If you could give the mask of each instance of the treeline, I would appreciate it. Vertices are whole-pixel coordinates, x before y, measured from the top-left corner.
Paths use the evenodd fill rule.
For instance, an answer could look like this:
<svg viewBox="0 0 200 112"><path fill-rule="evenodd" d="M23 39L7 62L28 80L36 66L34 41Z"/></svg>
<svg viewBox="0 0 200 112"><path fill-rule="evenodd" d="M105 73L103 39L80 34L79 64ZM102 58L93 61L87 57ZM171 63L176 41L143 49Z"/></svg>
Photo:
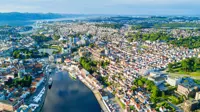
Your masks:
<svg viewBox="0 0 200 112"><path fill-rule="evenodd" d="M141 41L139 40L144 41L148 40L151 41L158 41L156 40L165 41L169 41L173 39L174 38L169 37L171 36L167 34L162 32L152 33L143 34L140 32L139 32L135 34L128 34L128 41L130 42L137 41Z"/></svg>
<svg viewBox="0 0 200 112"><path fill-rule="evenodd" d="M36 42L40 44L40 43L47 42L53 39L51 37L47 37L43 35L34 35L30 37L36 41Z"/></svg>
<svg viewBox="0 0 200 112"><path fill-rule="evenodd" d="M114 23L108 24L109 23L104 23L102 24L97 24L94 26L100 27L111 28L115 29L119 29L124 25L120 24L116 24Z"/></svg>
<svg viewBox="0 0 200 112"><path fill-rule="evenodd" d="M153 81L148 80L145 78L139 78L135 80L134 79L134 83L133 81L134 85L138 86L143 87L145 86L147 90L151 92L151 101L155 103L157 99L157 96L158 98L161 94L158 88L154 83Z"/></svg>
<svg viewBox="0 0 200 112"><path fill-rule="evenodd" d="M13 79L11 78L7 79L9 80L5 82L5 86L6 85L10 87L20 87L18 86L25 87L30 87L32 82L32 76L29 76L25 75L22 79L18 78Z"/></svg>
<svg viewBox="0 0 200 112"><path fill-rule="evenodd" d="M36 58L47 57L50 55L47 53L39 53L39 51L35 49L34 50L24 49L16 49L18 50L14 50L12 54L13 57L19 59L23 59Z"/></svg>
<svg viewBox="0 0 200 112"><path fill-rule="evenodd" d="M167 43L169 43L179 47L181 46L186 47L191 49L195 48L199 48L200 46L200 36L195 36L197 37L191 37L185 38L175 39Z"/></svg>
<svg viewBox="0 0 200 112"><path fill-rule="evenodd" d="M106 87L111 85L111 84L108 80L108 76L104 77L100 76L99 78L98 76L98 80L105 86L106 86Z"/></svg>
<svg viewBox="0 0 200 112"><path fill-rule="evenodd" d="M96 61L92 61L91 59L85 57L81 57L80 59L80 63L82 67L91 73L94 73L97 69L97 62Z"/></svg>
<svg viewBox="0 0 200 112"><path fill-rule="evenodd" d="M153 23L143 22L141 23L132 25L131 28L133 30L137 30L145 28L152 28L154 24Z"/></svg>
<svg viewBox="0 0 200 112"><path fill-rule="evenodd" d="M188 28L186 27L191 28L200 28L200 24L196 23L187 22L181 23L177 22L169 23L157 23L159 24L155 23L144 22L136 24L135 24L131 26L132 31L133 30L136 30L146 28L169 28L173 29L178 28L185 27Z"/></svg>
<svg viewBox="0 0 200 112"><path fill-rule="evenodd" d="M91 73L93 73L97 71L97 67L100 66L105 69L110 63L107 61L94 61L89 58L85 57L81 57L80 59L80 63L82 67Z"/></svg>
<svg viewBox="0 0 200 112"><path fill-rule="evenodd" d="M196 28L200 27L200 24L196 23L187 22L183 23L173 22L174 23L169 23L161 24L163 23L159 24L155 24L154 27L157 28L166 27L173 28L186 27L198 27Z"/></svg>
<svg viewBox="0 0 200 112"><path fill-rule="evenodd" d="M199 70L200 70L200 59L198 58L190 58L183 60L179 62L174 63L170 63L168 66L169 73L170 72L178 72L182 71L187 72L195 72Z"/></svg>

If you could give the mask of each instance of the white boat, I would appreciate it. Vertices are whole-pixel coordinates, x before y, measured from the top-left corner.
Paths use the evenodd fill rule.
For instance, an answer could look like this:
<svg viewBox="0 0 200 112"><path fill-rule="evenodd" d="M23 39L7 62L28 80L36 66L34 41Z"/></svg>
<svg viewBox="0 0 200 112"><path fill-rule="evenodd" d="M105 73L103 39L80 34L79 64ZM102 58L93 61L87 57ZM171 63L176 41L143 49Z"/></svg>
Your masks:
<svg viewBox="0 0 200 112"><path fill-rule="evenodd" d="M76 75L74 73L70 72L69 73L70 77L74 78L72 79L77 79Z"/></svg>
<svg viewBox="0 0 200 112"><path fill-rule="evenodd" d="M53 79L51 77L48 82L49 90L51 88L53 81Z"/></svg>

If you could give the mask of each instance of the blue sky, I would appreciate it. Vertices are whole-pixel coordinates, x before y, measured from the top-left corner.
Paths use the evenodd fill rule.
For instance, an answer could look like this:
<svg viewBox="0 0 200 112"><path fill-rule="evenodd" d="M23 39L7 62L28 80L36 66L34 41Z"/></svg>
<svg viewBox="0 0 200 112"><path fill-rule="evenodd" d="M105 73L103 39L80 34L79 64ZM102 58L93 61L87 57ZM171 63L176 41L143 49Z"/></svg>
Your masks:
<svg viewBox="0 0 200 112"><path fill-rule="evenodd" d="M50 12L60 13L77 14L111 14L128 15L126 14L133 15L200 15L200 0L0 0L0 12L45 12L43 13Z"/></svg>

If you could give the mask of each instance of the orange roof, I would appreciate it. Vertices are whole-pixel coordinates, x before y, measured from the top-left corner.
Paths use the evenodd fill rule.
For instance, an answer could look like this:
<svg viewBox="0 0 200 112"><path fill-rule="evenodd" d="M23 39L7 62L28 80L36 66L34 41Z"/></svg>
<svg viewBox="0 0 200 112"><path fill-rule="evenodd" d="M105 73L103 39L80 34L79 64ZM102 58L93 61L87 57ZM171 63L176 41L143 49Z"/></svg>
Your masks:
<svg viewBox="0 0 200 112"><path fill-rule="evenodd" d="M35 67L38 68L42 68L42 64L36 64Z"/></svg>
<svg viewBox="0 0 200 112"><path fill-rule="evenodd" d="M65 62L71 62L71 60L69 59L65 59Z"/></svg>
<svg viewBox="0 0 200 112"><path fill-rule="evenodd" d="M36 82L32 82L31 86L32 85L34 86L38 83Z"/></svg>
<svg viewBox="0 0 200 112"><path fill-rule="evenodd" d="M139 110L140 108L140 104L136 104L136 106Z"/></svg>
<svg viewBox="0 0 200 112"><path fill-rule="evenodd" d="M129 105L131 103L128 101L127 100L126 105Z"/></svg>
<svg viewBox="0 0 200 112"><path fill-rule="evenodd" d="M31 90L31 92L35 92L36 88L31 88L30 92Z"/></svg>
<svg viewBox="0 0 200 112"><path fill-rule="evenodd" d="M41 77L39 78L34 79L37 81L39 81L41 80Z"/></svg>

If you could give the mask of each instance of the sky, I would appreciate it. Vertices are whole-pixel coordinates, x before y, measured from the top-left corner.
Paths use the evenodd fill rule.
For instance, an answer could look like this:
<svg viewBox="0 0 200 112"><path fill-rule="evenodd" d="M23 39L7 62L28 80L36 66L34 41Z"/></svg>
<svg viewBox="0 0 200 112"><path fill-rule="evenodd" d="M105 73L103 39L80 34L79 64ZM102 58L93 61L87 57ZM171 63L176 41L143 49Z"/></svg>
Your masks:
<svg viewBox="0 0 200 112"><path fill-rule="evenodd" d="M76 14L107 14L128 15L200 15L200 0L0 0L0 12L39 12L46 13L50 12L55 13Z"/></svg>

